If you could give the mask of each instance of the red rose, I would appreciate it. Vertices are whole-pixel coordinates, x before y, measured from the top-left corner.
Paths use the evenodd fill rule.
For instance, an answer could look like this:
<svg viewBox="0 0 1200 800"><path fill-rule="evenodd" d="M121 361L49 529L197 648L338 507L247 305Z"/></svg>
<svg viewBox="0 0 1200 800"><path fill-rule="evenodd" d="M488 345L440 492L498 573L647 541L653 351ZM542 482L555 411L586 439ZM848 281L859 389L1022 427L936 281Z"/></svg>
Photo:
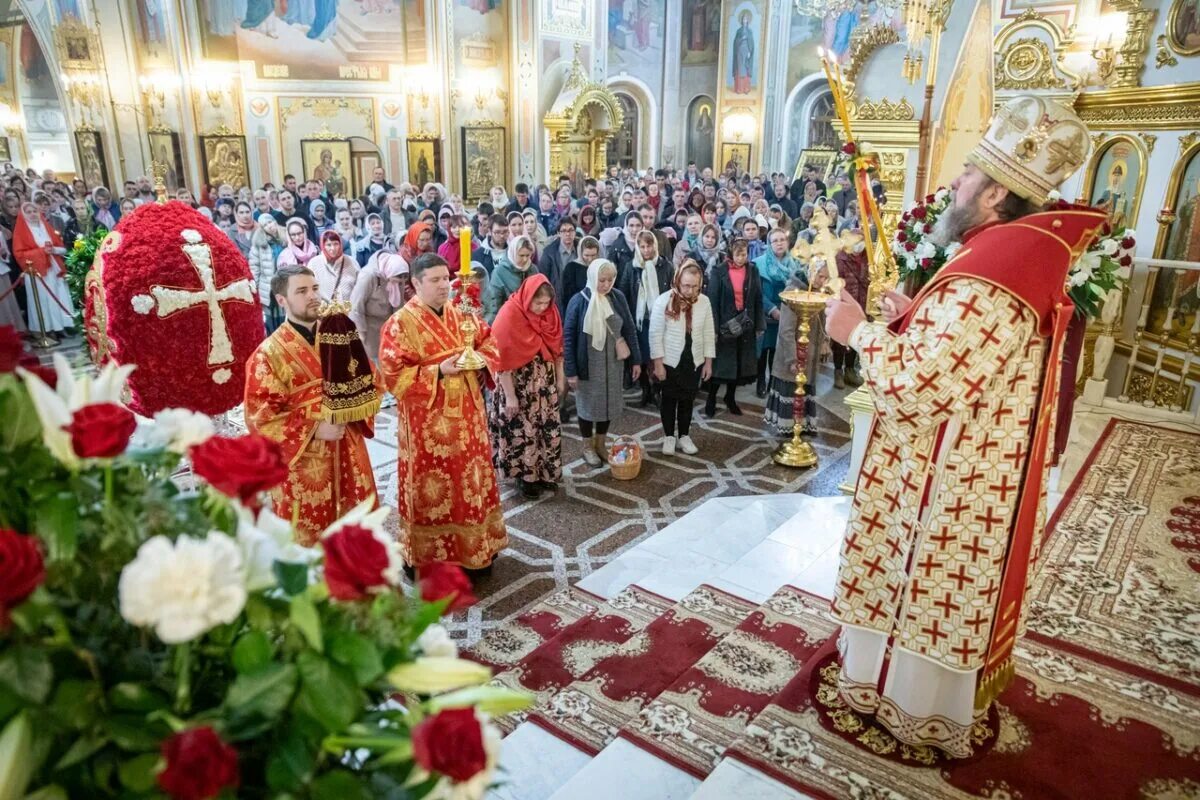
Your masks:
<svg viewBox="0 0 1200 800"><path fill-rule="evenodd" d="M1125 236L1122 240L1120 244L1123 249L1128 250L1135 248L1136 243L1135 239L1129 236Z"/></svg>
<svg viewBox="0 0 1200 800"><path fill-rule="evenodd" d="M907 241L907 232L901 230L896 233L896 241L903 243L903 242Z"/></svg>
<svg viewBox="0 0 1200 800"><path fill-rule="evenodd" d="M932 204L935 199L935 194L930 194L925 197L925 204Z"/></svg>
<svg viewBox="0 0 1200 800"><path fill-rule="evenodd" d="M39 358L35 355L28 353L20 357L19 366L28 372L37 376L52 389L56 389L58 376L56 371L53 367L42 365Z"/></svg>
<svg viewBox="0 0 1200 800"><path fill-rule="evenodd" d="M106 402L88 405L74 412L71 423L63 428L71 434L73 451L81 458L115 458L123 453L137 425L134 414L120 404Z"/></svg>
<svg viewBox="0 0 1200 800"><path fill-rule="evenodd" d="M24 350L24 345L20 335L13 326L0 326L0 373L6 373L14 371L19 364Z"/></svg>
<svg viewBox="0 0 1200 800"><path fill-rule="evenodd" d="M924 220L927 215L927 209L923 206L917 206L912 209L912 214L913 218L920 220Z"/></svg>
<svg viewBox="0 0 1200 800"><path fill-rule="evenodd" d="M932 265L932 259L927 257L920 260L920 267L924 269L929 269Z"/></svg>
<svg viewBox="0 0 1200 800"><path fill-rule="evenodd" d="M911 252L916 249L916 243L911 241L907 241L904 246L906 251Z"/></svg>
<svg viewBox="0 0 1200 800"><path fill-rule="evenodd" d="M9 611L24 602L43 581L45 577L44 562L39 542L35 536L21 534L9 529L0 529L0 630L7 627Z"/></svg>
<svg viewBox="0 0 1200 800"><path fill-rule="evenodd" d="M190 452L194 472L203 478L217 491L246 503L253 501L258 494L283 482L288 477L288 469L277 443L257 434L250 434L239 437L212 437L203 443L192 448Z"/></svg>
<svg viewBox="0 0 1200 800"><path fill-rule="evenodd" d="M371 589L390 585L386 573L390 565L389 553L383 543L378 540L370 529L356 524L346 525L320 540L321 545L325 553L325 578L332 598L342 601L357 601L367 597Z"/></svg>
<svg viewBox="0 0 1200 800"><path fill-rule="evenodd" d="M172 736L163 742L161 752L167 764L157 777L159 787L175 800L203 800L217 796L224 788L236 788L239 782L237 750L222 741L211 727L205 726L188 730Z"/></svg>
<svg viewBox="0 0 1200 800"><path fill-rule="evenodd" d="M1125 255L1120 258L1118 262L1120 266L1127 267L1133 265L1133 258L1129 255Z"/></svg>
<svg viewBox="0 0 1200 800"><path fill-rule="evenodd" d="M846 142L842 147L842 152L848 155L852 155L856 154L857 150L856 144L853 142Z"/></svg>
<svg viewBox="0 0 1200 800"><path fill-rule="evenodd" d="M1109 222L1105 222L1102 226L1101 230L1101 234L1102 238L1110 236L1112 232L1112 228Z"/></svg>
<svg viewBox="0 0 1200 800"><path fill-rule="evenodd" d="M487 759L484 747L482 729L472 708L443 710L424 720L412 729L413 758L422 768L445 776L456 782L462 782L470 779L486 767Z"/></svg>
<svg viewBox="0 0 1200 800"><path fill-rule="evenodd" d="M452 599L447 610L452 612L466 608L477 602L477 598L473 595L471 581L460 566L442 562L436 562L421 567L419 571L419 587L422 599L428 602L434 602L448 597Z"/></svg>

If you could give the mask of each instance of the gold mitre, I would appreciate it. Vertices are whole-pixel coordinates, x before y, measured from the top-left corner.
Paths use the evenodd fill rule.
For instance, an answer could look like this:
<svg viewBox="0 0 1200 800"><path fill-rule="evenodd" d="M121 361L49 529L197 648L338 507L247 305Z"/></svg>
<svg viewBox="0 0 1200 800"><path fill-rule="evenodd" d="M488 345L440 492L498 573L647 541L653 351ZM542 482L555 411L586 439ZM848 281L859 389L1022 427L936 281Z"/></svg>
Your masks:
<svg viewBox="0 0 1200 800"><path fill-rule="evenodd" d="M1040 205L1047 202L1049 193L1085 163L1089 148L1087 128L1074 112L1054 101L1027 95L1014 98L997 111L983 139L967 156L968 160L992 178L1020 196Z"/></svg>

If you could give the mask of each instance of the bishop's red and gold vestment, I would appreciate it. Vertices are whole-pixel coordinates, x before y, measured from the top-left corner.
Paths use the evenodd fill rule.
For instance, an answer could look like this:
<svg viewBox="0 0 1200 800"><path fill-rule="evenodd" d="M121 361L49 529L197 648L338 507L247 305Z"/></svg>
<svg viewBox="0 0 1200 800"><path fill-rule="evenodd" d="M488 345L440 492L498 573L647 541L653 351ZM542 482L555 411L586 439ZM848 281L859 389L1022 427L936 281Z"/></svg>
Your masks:
<svg viewBox="0 0 1200 800"><path fill-rule="evenodd" d="M379 363L386 387L398 400L398 510L400 518L400 545L405 560L413 567L440 560L475 569L487 567L508 542L494 469L480 373L469 371L454 375L441 375L439 366L445 359L462 351L461 312L448 302L439 314L413 297L382 328ZM498 370L498 349L488 327L481 321L474 347L493 374Z"/></svg>
<svg viewBox="0 0 1200 800"><path fill-rule="evenodd" d="M317 350L287 321L256 348L246 367L245 416L247 428L278 443L289 466L289 480L272 492L276 514L288 520L294 516L300 544L311 545L327 526L363 501L376 498L376 486L365 440L374 436L374 421L348 423L341 441L323 441L315 438L322 405L322 372Z"/></svg>
<svg viewBox="0 0 1200 800"><path fill-rule="evenodd" d="M1024 597L1045 527L1045 479L1049 466L1062 339L1073 308L1064 291L1067 272L1105 220L1102 212L1060 209L968 231L962 249L917 296L907 314L890 325L862 322L851 335L876 409L842 552L833 613L842 622L840 696L853 710L874 716L904 744L936 746L955 758L969 755L971 729L1012 674L1012 647L1022 632Z"/></svg>

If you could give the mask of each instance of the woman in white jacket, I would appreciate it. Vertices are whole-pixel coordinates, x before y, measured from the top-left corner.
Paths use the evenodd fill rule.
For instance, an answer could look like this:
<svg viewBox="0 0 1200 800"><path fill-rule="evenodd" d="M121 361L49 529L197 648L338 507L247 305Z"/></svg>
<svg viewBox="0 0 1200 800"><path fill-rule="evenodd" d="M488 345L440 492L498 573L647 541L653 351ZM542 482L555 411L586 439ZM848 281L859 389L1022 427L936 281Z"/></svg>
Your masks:
<svg viewBox="0 0 1200 800"><path fill-rule="evenodd" d="M689 435L693 404L701 382L709 380L716 351L716 336L713 316L709 299L702 293L703 271L695 261L688 259L681 264L674 277L671 291L660 295L652 308L649 330L649 346L655 377L662 385L660 411L664 434L663 455L675 455L676 444L685 454L692 455L699 451Z"/></svg>

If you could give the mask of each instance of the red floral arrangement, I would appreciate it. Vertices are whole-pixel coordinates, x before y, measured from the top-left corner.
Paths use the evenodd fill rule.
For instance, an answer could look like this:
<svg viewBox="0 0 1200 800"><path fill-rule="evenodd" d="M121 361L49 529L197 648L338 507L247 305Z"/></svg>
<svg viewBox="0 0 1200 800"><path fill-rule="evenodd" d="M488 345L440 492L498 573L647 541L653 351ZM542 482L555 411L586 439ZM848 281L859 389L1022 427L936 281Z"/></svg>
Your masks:
<svg viewBox="0 0 1200 800"><path fill-rule="evenodd" d="M243 401L245 363L264 337L262 310L247 262L233 242L206 218L182 202L147 203L123 218L99 249L95 265L104 291L104 332L111 347L110 356L119 363L138 365L129 382L132 397L128 407L148 417L165 408L184 408L211 415L221 414ZM199 294L203 284L198 266L185 252L185 231L194 231L209 248L214 289L237 289L237 295L219 301L232 356L220 358L221 363L209 364L214 331L207 304ZM163 300L153 292L155 286L189 293L187 299L199 301L159 316ZM87 302L87 328L99 322L93 301Z"/></svg>

